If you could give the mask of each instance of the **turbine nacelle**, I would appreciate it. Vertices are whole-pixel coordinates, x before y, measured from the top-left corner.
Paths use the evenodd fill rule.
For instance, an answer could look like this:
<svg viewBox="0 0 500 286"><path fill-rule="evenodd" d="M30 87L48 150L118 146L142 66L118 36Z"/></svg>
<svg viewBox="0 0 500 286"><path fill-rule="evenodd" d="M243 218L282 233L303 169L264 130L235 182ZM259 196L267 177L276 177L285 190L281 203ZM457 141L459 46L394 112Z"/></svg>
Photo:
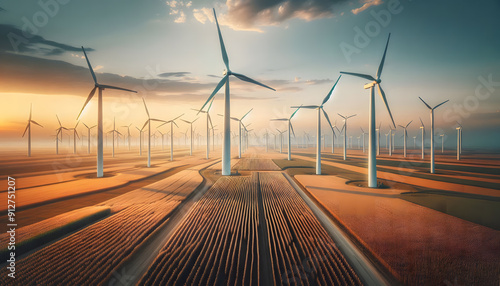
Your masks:
<svg viewBox="0 0 500 286"><path fill-rule="evenodd" d="M380 78L379 80L374 81L370 83L364 85L364 89L369 89L374 87L375 85L380 83L381 82Z"/></svg>

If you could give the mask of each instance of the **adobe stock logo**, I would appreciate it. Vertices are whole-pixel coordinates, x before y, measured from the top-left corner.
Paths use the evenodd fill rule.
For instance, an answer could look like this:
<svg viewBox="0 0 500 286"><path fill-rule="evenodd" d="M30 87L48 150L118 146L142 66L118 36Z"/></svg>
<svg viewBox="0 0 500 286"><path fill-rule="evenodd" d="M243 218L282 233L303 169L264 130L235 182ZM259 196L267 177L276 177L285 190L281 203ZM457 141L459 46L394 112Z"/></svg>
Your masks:
<svg viewBox="0 0 500 286"><path fill-rule="evenodd" d="M382 28L386 28L392 20L393 16L401 13L404 9L399 0L389 0L387 3L385 8L378 11L372 10L369 12L373 19L365 24L363 29L356 25L353 29L355 33L352 44L345 42L340 43L340 48L347 62L350 63L354 54L358 54L369 45L372 39L378 36L381 32Z"/></svg>

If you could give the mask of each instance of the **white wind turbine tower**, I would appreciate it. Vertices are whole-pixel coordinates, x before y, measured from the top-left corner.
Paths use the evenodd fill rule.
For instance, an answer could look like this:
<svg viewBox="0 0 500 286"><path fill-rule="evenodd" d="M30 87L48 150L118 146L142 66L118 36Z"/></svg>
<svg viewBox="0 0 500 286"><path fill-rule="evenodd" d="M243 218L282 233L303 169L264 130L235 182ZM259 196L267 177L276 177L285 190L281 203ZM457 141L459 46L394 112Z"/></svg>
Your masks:
<svg viewBox="0 0 500 286"><path fill-rule="evenodd" d="M280 155L282 152L283 143L282 136L282 135L285 131L286 133L286 130L282 131L279 130L279 129L275 129L277 130L279 134L280 146Z"/></svg>
<svg viewBox="0 0 500 286"><path fill-rule="evenodd" d="M390 138L390 150L389 155L391 156L395 149L395 137L396 129L389 125L390 133L391 133Z"/></svg>
<svg viewBox="0 0 500 286"><path fill-rule="evenodd" d="M441 134L440 136L442 140L441 139L442 143L442 155L444 152L444 138L445 134Z"/></svg>
<svg viewBox="0 0 500 286"><path fill-rule="evenodd" d="M28 151L27 156L30 157L31 157L31 123L33 123L43 128L41 125L33 120L32 119L32 104L30 107L30 112L28 122L25 130L22 136L23 138L28 130Z"/></svg>
<svg viewBox="0 0 500 286"><path fill-rule="evenodd" d="M386 148L388 151L389 147L388 140L389 142L388 136L391 134L389 133L385 133L386 139Z"/></svg>
<svg viewBox="0 0 500 286"><path fill-rule="evenodd" d="M207 110L207 111L200 110L196 109L193 109L191 110L198 111L198 113L205 113L207 117L206 118L206 140L207 144L206 149L206 159L209 159L210 145L210 126L214 127L213 126L210 115L209 113L213 103L214 99L213 98Z"/></svg>
<svg viewBox="0 0 500 286"><path fill-rule="evenodd" d="M165 124L170 123L170 161L173 161L173 144L174 146L173 140L174 136L173 127L174 124L178 129L178 125L175 123L175 119L176 120L183 116L185 114L181 114L181 115L160 125L159 127L163 126Z"/></svg>
<svg viewBox="0 0 500 286"><path fill-rule="evenodd" d="M435 165L434 146L434 110L438 107L449 101L450 100L447 100L439 104L434 107L429 106L423 99L419 97L419 98L425 105L430 111L431 123L431 156L430 173L435 173Z"/></svg>
<svg viewBox="0 0 500 286"><path fill-rule="evenodd" d="M421 130L421 158L424 159L425 153L425 126L421 118L419 117L421 124L420 128Z"/></svg>
<svg viewBox="0 0 500 286"><path fill-rule="evenodd" d="M324 104L329 100L333 92L341 77L341 74L329 92L325 97L322 102L321 105L317 106L316 105L304 106L301 105L300 108L309 109L316 109L318 112L317 127L317 131L316 142L317 140L316 149L316 174L319 175L321 174L321 113L322 111L330 126L332 125L327 113L326 112L323 108ZM290 108L299 108L299 106L293 106Z"/></svg>
<svg viewBox="0 0 500 286"><path fill-rule="evenodd" d="M408 136L407 132L407 128L412 122L411 120L406 126L398 125L404 129L404 157L407 157L407 136Z"/></svg>
<svg viewBox="0 0 500 286"><path fill-rule="evenodd" d="M342 128L344 132L344 146L343 155L343 159L346 160L347 156L346 157L347 151L346 153L347 147L347 120L352 117L356 116L356 114L348 116L344 116L340 114L337 115L341 116L344 120L344 124Z"/></svg>
<svg viewBox="0 0 500 286"><path fill-rule="evenodd" d="M128 128L127 129L127 135L128 149L130 152L131 146L130 137L131 139L130 126L133 124L129 124L128 126L126 125L120 127Z"/></svg>
<svg viewBox="0 0 500 286"><path fill-rule="evenodd" d="M68 129L73 131L73 135L74 149L74 154L76 154L76 138L80 139L80 138L78 134L77 129L76 129L79 124L79 122L78 120L74 128L72 128Z"/></svg>
<svg viewBox="0 0 500 286"><path fill-rule="evenodd" d="M161 122L165 122L167 121L151 118L146 104L144 98L142 98L143 100L144 105L148 118L143 126L140 130L144 130L145 127L148 126L148 158L147 167L150 167L151 165L151 121Z"/></svg>
<svg viewBox="0 0 500 286"><path fill-rule="evenodd" d="M196 120L190 121L189 121L182 119L180 120L190 125L190 155L192 155L193 151L193 123L199 118L194 119Z"/></svg>
<svg viewBox="0 0 500 286"><path fill-rule="evenodd" d="M112 130L107 133L111 133L112 137L112 156L114 159L115 155L115 134L117 138L117 143L118 141L118 134L121 135L121 134L117 129L116 131L115 123L115 119L114 117L113 126L113 130Z"/></svg>
<svg viewBox="0 0 500 286"><path fill-rule="evenodd" d="M140 152L140 156L142 156L142 144L143 146L142 140L143 136L142 135L144 127L141 129L139 129L136 125L136 128L139 132L139 142Z"/></svg>
<svg viewBox="0 0 500 286"><path fill-rule="evenodd" d="M252 108L244 115L240 118L239 119L235 117L230 117L230 119L238 122L238 131L239 131L238 135L239 145L238 154L238 158L241 158L242 152L242 127L243 125L242 120L254 109ZM225 119L225 115L219 114L217 115L224 117L224 121Z"/></svg>
<svg viewBox="0 0 500 286"><path fill-rule="evenodd" d="M374 88L377 86L380 97L381 97L390 116L393 126L395 126L393 118L387 102L385 94L380 84L382 79L380 79L384 65L387 49L390 38L390 33L388 38L382 59L377 71L376 78L369 75L355 73L341 72L341 73L355 76L370 80L372 82L364 86L365 89L370 89L369 125L369 144L368 167L368 186L372 188L378 187L377 186L376 153L375 152L375 124L376 120L375 111L375 92Z"/></svg>
<svg viewBox="0 0 500 286"><path fill-rule="evenodd" d="M457 134L457 160L460 160L460 156L462 151L462 126L461 124L457 122L458 126L457 128L456 126Z"/></svg>
<svg viewBox="0 0 500 286"><path fill-rule="evenodd" d="M222 162L222 175L227 176L231 174L231 146L230 123L230 89L229 80L231 75L232 75L243 81L249 82L269 89L276 90L268 86L258 82L244 75L232 72L229 67L229 62L224 43L222 37L221 33L216 16L215 9L213 9L216 24L220 43L223 61L225 65L226 69L223 74L224 76L202 107L201 110L208 104L224 84L225 86L225 95L224 99L225 103L224 110L224 116L223 139Z"/></svg>
<svg viewBox="0 0 500 286"><path fill-rule="evenodd" d="M67 128L62 126L60 121L57 115L56 114L57 121L58 119L59 126L60 127L56 129L57 132L56 135L57 138L60 134L61 136L61 140L60 140L62 143L62 130L65 129L63 130L68 130ZM56 140L56 155L58 155L58 150L59 140Z"/></svg>
<svg viewBox="0 0 500 286"><path fill-rule="evenodd" d="M360 128L362 132L363 148L363 153L365 153L365 144L366 140L365 139L365 135L367 134L360 126Z"/></svg>
<svg viewBox="0 0 500 286"><path fill-rule="evenodd" d="M269 139L269 133L267 129L266 128L266 132L264 136L265 136L266 152L266 153L268 152L268 148L269 144L268 145L269 141L268 143Z"/></svg>
<svg viewBox="0 0 500 286"><path fill-rule="evenodd" d="M288 160L291 160L291 146L292 148L291 139L291 134L293 133L294 138L295 136L295 135L291 121L291 120L300 108L299 106L292 114L289 118L283 118L271 119L271 121L284 121L288 122Z"/></svg>
<svg viewBox="0 0 500 286"><path fill-rule="evenodd" d="M334 130L336 127L338 131L338 129L336 125L336 120L334 124L335 125L330 124L330 121L329 124L330 128L331 126L332 132L332 154L334 154L334 147L335 139L336 135Z"/></svg>
<svg viewBox="0 0 500 286"><path fill-rule="evenodd" d="M82 123L88 130L88 154L90 154L90 139L91 129L95 128L97 125L92 126L90 127L86 125L86 124L82 122Z"/></svg>
<svg viewBox="0 0 500 286"><path fill-rule="evenodd" d="M381 123L379 123L379 127L376 129L377 135L377 155L380 155L380 133Z"/></svg>
<svg viewBox="0 0 500 286"><path fill-rule="evenodd" d="M97 177L103 177L103 119L102 96L102 91L106 89L113 89L131 92L137 93L135 91L123 88L106 85L102 85L97 82L96 76L94 72L87 56L83 47L82 47L90 72L94 81L95 86L91 91L84 105L77 118L78 119L87 105L94 95L98 88L98 131L97 135L98 139L97 162Z"/></svg>

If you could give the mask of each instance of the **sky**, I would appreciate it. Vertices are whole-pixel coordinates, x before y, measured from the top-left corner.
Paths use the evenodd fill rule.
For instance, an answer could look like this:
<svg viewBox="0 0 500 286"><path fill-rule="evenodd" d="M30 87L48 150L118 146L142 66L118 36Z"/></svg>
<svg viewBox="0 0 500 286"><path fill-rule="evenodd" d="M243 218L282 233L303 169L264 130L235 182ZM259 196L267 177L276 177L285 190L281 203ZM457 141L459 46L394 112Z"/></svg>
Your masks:
<svg viewBox="0 0 500 286"><path fill-rule="evenodd" d="M142 127L147 117L141 98L146 99L151 117L166 120L182 115L185 120L192 120L200 116L193 110L201 107L222 77L224 69L212 9L216 10L232 71L243 74L274 88L276 92L231 78L231 115L238 118L253 108L244 122L249 123L257 134L285 128L286 123L270 122L271 118L290 117L292 105L319 105L342 71L365 73L375 76L389 33L391 35L381 82L396 125L405 125L411 121L408 131L410 137L419 136L420 117L427 128L430 124L429 111L417 97L421 97L431 106L451 100L436 110L436 134L446 134L446 146L453 147L456 143L456 120L463 125L463 144L465 148L496 148L500 139L500 9L500 2L496 0L465 1L379 0L280 0L264 1L236 0L220 1L46 0L25 2L0 0L0 95L3 100L0 110L0 137L3 144L26 144L26 138L21 138L33 105L33 118L45 128L33 127L33 136L39 141L50 141L58 125L56 113L64 126L70 128L76 124L76 118L94 85L80 47L85 46L100 83L138 90L137 94L108 90L104 91L105 130L111 130L114 118L117 126L130 125ZM348 121L348 136L358 137L368 127L369 90L363 88L366 80L344 75L324 108L340 128L343 123L338 113L345 115L358 114ZM314 110L299 110L292 121L297 136L305 131L314 134L317 118ZM387 110L377 94L376 101L377 125L381 124L382 133L388 133L390 121ZM80 118L89 126L97 123L97 102L95 97ZM223 113L223 88L214 101L212 112L214 125L222 126L222 118L214 114ZM176 131L179 136L189 126L181 123ZM200 119L195 124L199 130L204 130L205 122ZM323 132L332 132L323 118ZM235 123L231 130L238 131Z"/></svg>

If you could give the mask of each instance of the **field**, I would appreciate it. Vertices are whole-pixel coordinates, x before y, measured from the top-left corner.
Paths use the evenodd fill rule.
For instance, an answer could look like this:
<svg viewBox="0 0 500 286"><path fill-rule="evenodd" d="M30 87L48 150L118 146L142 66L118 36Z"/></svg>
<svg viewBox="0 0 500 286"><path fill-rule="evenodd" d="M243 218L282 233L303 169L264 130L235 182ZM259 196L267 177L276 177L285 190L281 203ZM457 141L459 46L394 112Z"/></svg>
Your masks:
<svg viewBox="0 0 500 286"><path fill-rule="evenodd" d="M334 243L296 192L280 173L268 173L256 172L248 177L221 177L193 208L183 223L161 251L157 258L140 283L144 285L272 285L292 284L299 285L360 285L360 281Z"/></svg>
<svg viewBox="0 0 500 286"><path fill-rule="evenodd" d="M286 160L286 155L271 150L267 153L261 148L250 148L241 159L232 158L232 177L220 176L220 150L212 151L210 160L203 159L205 150L199 148L190 157L187 149L178 152L176 160L170 163L168 151L154 150L152 168L145 168L145 157L129 151L117 152L116 158L106 158L105 178L95 179L94 155L78 155L78 164L67 165L68 158L76 158L69 154L61 156L43 154L30 160L23 158L8 168L9 155L0 155L0 170L17 179L17 227L16 280L9 278L5 262L0 271L0 285L102 285L119 283L131 285L370 285L370 274L380 278L376 284L433 285L498 285L500 270L500 198L500 159L492 155L455 161L451 155L440 155L436 174L428 174L426 164L413 153L405 160L397 153L392 157L380 155L378 177L384 187L380 189L365 188L366 158L359 150L350 150L347 162L341 159L340 153L323 152L322 175L315 175L313 148L294 148L293 161ZM358 252L349 251L336 237L331 228L337 230ZM3 233L0 237L4 257L8 235ZM312 199L314 206L304 200L304 196ZM317 211L326 215L326 220L318 216ZM65 166L64 172L54 166ZM7 209L2 202L0 209Z"/></svg>

